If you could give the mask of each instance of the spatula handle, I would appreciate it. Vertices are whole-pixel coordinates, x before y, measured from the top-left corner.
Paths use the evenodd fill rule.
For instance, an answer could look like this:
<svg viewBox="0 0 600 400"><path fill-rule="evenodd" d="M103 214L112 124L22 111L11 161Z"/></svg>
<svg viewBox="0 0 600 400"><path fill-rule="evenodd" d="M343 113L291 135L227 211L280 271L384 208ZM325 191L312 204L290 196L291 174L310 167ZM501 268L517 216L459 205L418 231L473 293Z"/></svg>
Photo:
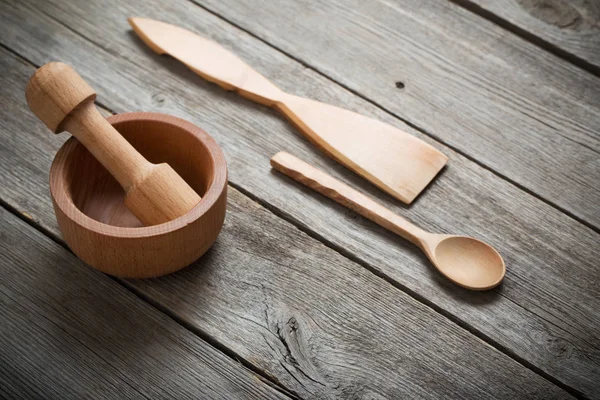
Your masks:
<svg viewBox="0 0 600 400"><path fill-rule="evenodd" d="M370 198L347 185L286 152L278 152L271 160L271 165L276 169L289 177L350 209L419 246L423 245L421 238L427 237L428 233L374 201Z"/></svg>
<svg viewBox="0 0 600 400"><path fill-rule="evenodd" d="M241 95L250 99L269 106L277 102L282 93L281 90L235 55L220 45L208 39L193 34L194 52L190 53L185 44L185 38L190 37L190 32L184 29L166 24L161 22L142 18L128 18L129 23L142 40L155 52L159 54L168 53L164 49L169 49L168 54L180 60L195 72L207 80L215 83L227 90L237 90ZM159 41L150 40L143 30L162 29L165 25L174 30L177 34L163 35Z"/></svg>

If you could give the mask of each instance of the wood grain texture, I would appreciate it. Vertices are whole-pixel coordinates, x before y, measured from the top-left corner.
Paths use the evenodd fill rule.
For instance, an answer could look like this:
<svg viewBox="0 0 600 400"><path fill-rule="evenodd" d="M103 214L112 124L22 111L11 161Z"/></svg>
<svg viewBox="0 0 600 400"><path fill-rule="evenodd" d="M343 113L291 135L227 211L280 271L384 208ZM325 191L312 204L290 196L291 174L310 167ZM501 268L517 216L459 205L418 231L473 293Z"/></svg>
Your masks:
<svg viewBox="0 0 600 400"><path fill-rule="evenodd" d="M500 1L490 0L452 0L479 14L487 17L510 30L529 39L547 49L563 54L568 60L572 60L595 73L600 75L600 3L594 0L504 0Z"/></svg>
<svg viewBox="0 0 600 400"><path fill-rule="evenodd" d="M110 278L86 266L71 253L0 207L0 222L2 229L0 236L0 343L0 397L10 399L71 399L92 398L113 399L140 398L281 399L287 397L264 383L261 379L134 295Z"/></svg>
<svg viewBox="0 0 600 400"><path fill-rule="evenodd" d="M199 0L197 2L326 75L486 166L599 229L600 225L600 187L597 183L600 176L600 79L446 0L374 1L351 0L327 1L291 1L284 6L276 2ZM395 82L401 82L405 88L397 89Z"/></svg>
<svg viewBox="0 0 600 400"><path fill-rule="evenodd" d="M178 318L269 375L287 389L305 398L379 399L460 397L471 398L571 398L567 393L483 342L451 321L284 221L235 190L230 190L227 223L215 246L197 263L177 273L157 279L123 282ZM47 200L40 220L52 235L58 235ZM44 191L45 176L30 176L40 197ZM27 257L27 243L16 241L8 246L19 249L23 257ZM6 125L1 128L2 139L12 140L10 133L19 126L7 129ZM3 172L2 188L16 184ZM45 134L40 125L31 124L36 136ZM149 323L143 326L148 333L158 329ZM2 62L13 57L0 50ZM13 62L7 65L13 71L19 67ZM110 323L111 312L103 322ZM90 292L99 286L90 284ZM52 150L46 147L48 159ZM66 281L76 278L63 276Z"/></svg>
<svg viewBox="0 0 600 400"><path fill-rule="evenodd" d="M597 283L598 234L446 148L452 163L410 209L402 209L391 199L318 154L275 114L205 82L175 61L156 56L130 32L125 18L133 14L179 21L183 25L225 44L260 70L269 71L284 88L375 117L419 136L414 130L343 89L202 10L177 2L158 10L141 2L111 3L80 2L61 9L45 1L44 11L70 25L69 29L33 8L18 3L1 9L6 22L0 29L4 43L40 65L51 55L73 63L111 103L109 107L118 112L135 109L158 110L187 118L204 128L214 136L226 152L230 169L230 182L333 247L406 290L556 381L588 395L599 392L598 287ZM507 255L508 274L503 285L495 292L475 296L447 285L415 248L403 244L393 236L337 206L325 206L319 197L291 187L289 181L269 172L268 158L283 148L378 198L381 202L427 229L477 236L498 247L499 253ZM20 167L2 171L11 184L0 186L1 196L48 229L56 229L45 195L46 175L51 156L60 143L37 138L46 144L45 150L32 149L26 138L11 134L6 141L8 165ZM42 137L41 127L18 107L23 87L18 87L19 77L30 73L7 68L4 97L10 133L27 131ZM103 37L102 47L87 38Z"/></svg>
<svg viewBox="0 0 600 400"><path fill-rule="evenodd" d="M227 225L218 242L201 261L182 271L162 278L125 282L140 292L268 374L287 388L305 398L372 398L376 399L461 397L472 398L570 398L567 393L481 341L455 324L374 275L291 226L236 191L232 189ZM7 368L6 382L22 382L30 374L43 382L39 383L43 395L65 398L71 393L104 384L77 374L98 372L78 363L78 357L97 363L102 372L113 359L112 368L124 375L135 366L144 371L129 378L135 390L154 377L157 390L173 391L172 397L182 398L194 390L187 381L172 376L192 374L199 368L178 365L176 357L186 357L187 362L199 363L198 354L213 355L198 340L182 343L183 349L173 348L163 315L143 319L143 307L127 300L132 296L106 277L85 266L61 248L13 217L0 219L5 227L0 248L10 267L1 288L13 305L2 309L11 325L4 325L2 335L17 354L36 348L42 349L33 360L22 360L14 370ZM52 322L90 348L99 359L76 353L81 349L66 339L53 346L75 346L70 354L59 353L47 359L47 346L36 343L49 338L23 334L34 328L31 321L19 321L19 312L32 320L34 315L44 323ZM215 387L212 393L199 393L195 398L215 398L224 396L217 390L223 385L216 377L200 375L195 385ZM77 381L79 385L68 390L60 382L49 388L52 371ZM53 363L68 365L66 372L54 367L39 377L38 370ZM149 357L148 366L135 350L139 345ZM85 343L85 324L93 332L90 344ZM233 379L235 370L227 374L220 368L217 372ZM16 359L16 354L4 353L2 359ZM250 395L234 385L240 396ZM153 377L163 369L168 369L164 376ZM25 388L10 387L16 394ZM30 295L37 301L26 301Z"/></svg>

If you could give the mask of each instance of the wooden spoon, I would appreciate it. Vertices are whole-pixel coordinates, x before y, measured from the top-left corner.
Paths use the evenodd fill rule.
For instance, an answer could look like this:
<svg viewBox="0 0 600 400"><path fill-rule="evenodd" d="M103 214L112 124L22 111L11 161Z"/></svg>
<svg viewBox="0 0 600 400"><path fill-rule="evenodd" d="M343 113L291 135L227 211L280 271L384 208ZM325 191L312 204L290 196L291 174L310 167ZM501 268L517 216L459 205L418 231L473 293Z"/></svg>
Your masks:
<svg viewBox="0 0 600 400"><path fill-rule="evenodd" d="M503 259L493 247L479 240L469 237L463 236L429 233L414 225L356 190L293 156L284 152L280 152L271 159L271 164L274 168L295 180L311 188L408 240L422 249L433 264L444 276L460 286L473 290L485 290L490 289L498 285L504 277L506 268Z"/></svg>

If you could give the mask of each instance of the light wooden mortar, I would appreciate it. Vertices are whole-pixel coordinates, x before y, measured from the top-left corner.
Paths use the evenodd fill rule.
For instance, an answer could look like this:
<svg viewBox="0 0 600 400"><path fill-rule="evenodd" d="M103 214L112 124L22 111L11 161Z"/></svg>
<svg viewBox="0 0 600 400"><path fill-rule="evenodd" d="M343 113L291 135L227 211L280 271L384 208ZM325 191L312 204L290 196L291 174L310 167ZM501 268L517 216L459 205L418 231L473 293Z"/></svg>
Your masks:
<svg viewBox="0 0 600 400"><path fill-rule="evenodd" d="M145 227L124 205L125 191L103 166L94 158L90 152L73 137L64 144L55 156L50 172L50 188L55 212L62 235L73 252L85 262L103 272L120 277L135 278L155 277L176 271L192 263L204 254L213 244L221 230L225 215L227 191L227 170L225 158L217 143L201 129L188 122L171 116L155 113L129 113L109 117L108 121L149 161L156 164L166 162L202 197L201 201L186 214L169 222Z"/></svg>

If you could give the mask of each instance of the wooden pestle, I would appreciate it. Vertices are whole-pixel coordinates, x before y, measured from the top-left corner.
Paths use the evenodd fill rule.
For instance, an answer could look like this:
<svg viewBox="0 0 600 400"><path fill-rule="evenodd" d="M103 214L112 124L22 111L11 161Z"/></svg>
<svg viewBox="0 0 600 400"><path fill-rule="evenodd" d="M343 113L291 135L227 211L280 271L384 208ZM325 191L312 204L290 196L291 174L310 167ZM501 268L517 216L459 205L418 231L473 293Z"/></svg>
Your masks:
<svg viewBox="0 0 600 400"><path fill-rule="evenodd" d="M55 133L67 131L74 135L114 177L126 191L125 205L144 225L153 225L167 222L183 215L192 209L202 198L167 164L153 164L148 161L124 138L106 120L97 110L94 104L96 93L70 66L59 62L51 62L38 69L29 80L26 90L27 103L35 115L41 120Z"/></svg>

